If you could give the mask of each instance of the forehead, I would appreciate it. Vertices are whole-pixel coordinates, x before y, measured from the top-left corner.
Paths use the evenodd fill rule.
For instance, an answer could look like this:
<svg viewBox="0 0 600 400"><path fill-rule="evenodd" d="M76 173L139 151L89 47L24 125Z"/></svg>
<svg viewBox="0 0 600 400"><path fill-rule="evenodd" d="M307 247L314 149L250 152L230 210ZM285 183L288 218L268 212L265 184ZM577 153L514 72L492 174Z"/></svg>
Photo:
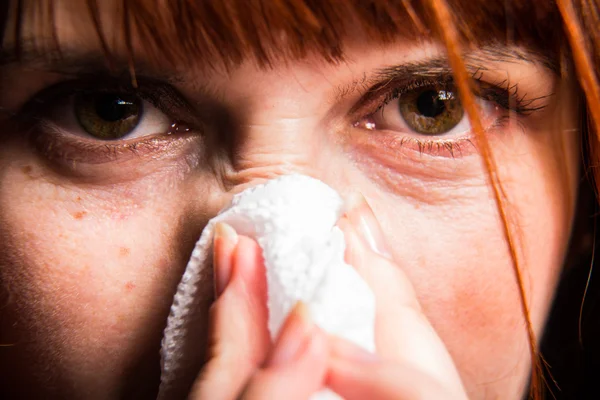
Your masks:
<svg viewBox="0 0 600 400"><path fill-rule="evenodd" d="M199 0L57 0L53 1L23 0L18 2L13 0L10 5L7 34L8 41L34 47L97 47L107 56L129 55L176 68L188 65L224 66L230 67L251 59L264 68L281 60L297 59L316 54L328 62L334 63L344 58L344 48L356 42L390 43L400 40L436 40L439 29L449 23L455 24L464 39L479 47L509 40L515 44L548 54L558 54L557 48L562 39L560 18L551 2L448 0L456 16L453 21L434 21L427 1L386 1L290 0L283 2L264 0L247 1L227 0L213 1Z"/></svg>

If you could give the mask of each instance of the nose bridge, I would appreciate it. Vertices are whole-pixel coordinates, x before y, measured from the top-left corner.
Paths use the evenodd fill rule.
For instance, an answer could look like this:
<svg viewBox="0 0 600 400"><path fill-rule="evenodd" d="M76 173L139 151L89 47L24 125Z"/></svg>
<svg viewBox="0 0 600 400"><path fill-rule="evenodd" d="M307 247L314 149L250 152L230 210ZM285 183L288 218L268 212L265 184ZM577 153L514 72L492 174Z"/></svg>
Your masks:
<svg viewBox="0 0 600 400"><path fill-rule="evenodd" d="M307 175L325 182L331 186L344 187L348 175L344 152L338 151L337 142L323 123L323 116L316 111L290 112L288 108L280 105L279 109L264 104L261 111L254 112L250 117L233 127L231 141L227 145L226 155L216 161L208 179L212 181L211 186L202 196L208 195L207 200L196 206L198 211L208 216L213 216L230 203L232 196L246 189L283 175L294 174Z"/></svg>
<svg viewBox="0 0 600 400"><path fill-rule="evenodd" d="M318 172L316 160L319 156L317 148L322 147L316 144L323 141L317 131L317 124L311 116L282 116L275 112L270 112L257 117L239 128L239 137L235 142L230 157L230 166L226 170L222 177L224 185L233 192L238 192L248 187L285 174L300 173L318 178Z"/></svg>
<svg viewBox="0 0 600 400"><path fill-rule="evenodd" d="M329 90L321 75L308 68L280 69L268 72L268 77L264 71L255 69L253 65L246 65L235 71L225 84L232 89L227 92L227 103L230 109L239 111L239 118L234 124L227 161L221 166L220 179L228 192L238 192L249 186L286 174L298 173L312 176L319 179L319 159L323 159L332 148L327 146L328 141L322 126L326 112L323 107L324 101Z"/></svg>

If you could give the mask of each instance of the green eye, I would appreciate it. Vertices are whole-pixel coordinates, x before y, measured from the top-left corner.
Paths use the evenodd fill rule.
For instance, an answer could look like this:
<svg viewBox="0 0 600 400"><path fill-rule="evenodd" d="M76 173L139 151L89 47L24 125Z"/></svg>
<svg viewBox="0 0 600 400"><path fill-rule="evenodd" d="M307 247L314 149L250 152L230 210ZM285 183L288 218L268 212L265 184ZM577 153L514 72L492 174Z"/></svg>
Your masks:
<svg viewBox="0 0 600 400"><path fill-rule="evenodd" d="M427 135L439 135L447 132L459 124L463 117L464 113L463 107L454 92L449 90L442 90L427 88L422 90L412 91L402 95L398 100L398 106L401 116L410 128L419 133Z"/></svg>
<svg viewBox="0 0 600 400"><path fill-rule="evenodd" d="M84 93L77 95L74 99L74 111L77 119L82 128L90 135L95 138L103 140L112 140L121 139L135 129L139 122L142 114L142 103L140 99L134 95L115 93Z"/></svg>

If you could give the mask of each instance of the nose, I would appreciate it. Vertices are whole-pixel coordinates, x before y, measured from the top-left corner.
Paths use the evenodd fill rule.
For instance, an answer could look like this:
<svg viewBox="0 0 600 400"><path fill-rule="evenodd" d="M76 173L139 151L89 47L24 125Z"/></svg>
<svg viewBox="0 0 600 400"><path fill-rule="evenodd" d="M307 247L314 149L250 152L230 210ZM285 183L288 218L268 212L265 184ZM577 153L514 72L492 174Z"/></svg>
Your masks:
<svg viewBox="0 0 600 400"><path fill-rule="evenodd" d="M247 188L282 175L297 173L311 176L319 179L323 178L318 167L320 155L318 151L319 146L323 151L323 147L315 144L318 139L314 132L315 128L307 121L287 121L276 121L272 124L261 124L247 125L243 127L241 137L232 144L231 154L227 167L222 169L222 175L219 177L224 188L231 194L239 193Z"/></svg>

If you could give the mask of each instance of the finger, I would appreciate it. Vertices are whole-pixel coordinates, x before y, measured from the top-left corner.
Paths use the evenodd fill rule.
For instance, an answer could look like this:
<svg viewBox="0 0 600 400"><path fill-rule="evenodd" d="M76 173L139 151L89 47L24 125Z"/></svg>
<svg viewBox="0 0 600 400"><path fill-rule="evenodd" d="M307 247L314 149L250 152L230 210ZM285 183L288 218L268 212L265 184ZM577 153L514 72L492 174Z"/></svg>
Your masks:
<svg viewBox="0 0 600 400"><path fill-rule="evenodd" d="M426 374L459 392L463 391L462 382L448 351L422 311L414 289L406 274L392 259L377 220L363 196L359 195L350 199L345 217L340 220L338 225L344 232L347 245L346 259L368 283L376 297L376 345L379 354L394 361L405 368L420 371Z"/></svg>
<svg viewBox="0 0 600 400"><path fill-rule="evenodd" d="M429 376L409 367L404 367L391 362L382 360L351 343L340 339L330 339L330 355L329 368L326 383L329 388L347 400L371 399L376 400L400 399L404 400L423 399L460 399L452 393L449 392Z"/></svg>
<svg viewBox="0 0 600 400"><path fill-rule="evenodd" d="M209 326L209 359L194 384L190 395L191 399L234 399L256 367L264 362L270 343L267 327L266 290L265 272L260 249L256 242L244 236L237 236L231 226L218 224L215 234L214 247L215 289L218 297L211 307Z"/></svg>
<svg viewBox="0 0 600 400"><path fill-rule="evenodd" d="M294 309L286 321L267 361L264 367L258 370L253 376L241 398L245 400L282 399L296 400L306 399L323 387L327 368L328 354L327 336L310 321L306 307L300 302Z"/></svg>

